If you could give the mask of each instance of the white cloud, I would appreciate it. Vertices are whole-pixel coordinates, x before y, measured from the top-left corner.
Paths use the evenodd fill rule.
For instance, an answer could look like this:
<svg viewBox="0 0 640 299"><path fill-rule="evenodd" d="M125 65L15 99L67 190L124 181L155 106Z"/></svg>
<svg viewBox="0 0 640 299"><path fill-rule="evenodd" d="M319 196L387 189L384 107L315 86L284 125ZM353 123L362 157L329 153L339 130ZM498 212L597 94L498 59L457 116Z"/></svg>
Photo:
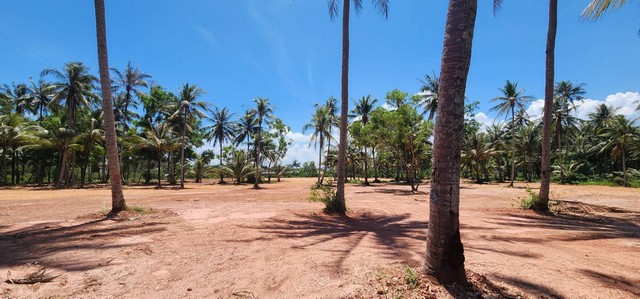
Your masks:
<svg viewBox="0 0 640 299"><path fill-rule="evenodd" d="M615 113L626 116L629 118L634 119L640 116L640 112L634 110L638 105L638 101L640 101L640 92L626 92L624 93L620 92L608 96L603 100L585 99L576 103L576 116L582 119L588 119L588 114L594 112L598 105L605 104L618 109Z"/></svg>
<svg viewBox="0 0 640 299"><path fill-rule="evenodd" d="M544 99L538 99L533 101L532 101L530 105L526 110L526 112L532 120L537 120L541 118L542 116L544 105Z"/></svg>
<svg viewBox="0 0 640 299"><path fill-rule="evenodd" d="M304 134L300 132L289 132L286 137L286 138L291 140L292 142L288 149L286 156L283 160L283 164L290 164L295 160L301 163L309 161L315 161L318 156L318 150L314 148L313 144L309 147L309 141L311 137L311 134Z"/></svg>
<svg viewBox="0 0 640 299"><path fill-rule="evenodd" d="M487 116L484 112L480 112L475 115L474 114L474 119L479 122L482 126L482 130L483 129L486 127L490 126L494 123L501 123L504 121L500 120L496 120Z"/></svg>

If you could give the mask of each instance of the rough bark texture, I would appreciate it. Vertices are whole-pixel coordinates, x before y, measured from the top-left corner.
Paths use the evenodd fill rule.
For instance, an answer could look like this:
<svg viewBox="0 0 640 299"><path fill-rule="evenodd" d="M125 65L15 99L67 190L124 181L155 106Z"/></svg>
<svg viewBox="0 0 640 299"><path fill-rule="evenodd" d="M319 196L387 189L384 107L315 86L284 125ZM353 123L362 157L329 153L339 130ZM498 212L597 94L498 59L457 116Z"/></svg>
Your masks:
<svg viewBox="0 0 640 299"><path fill-rule="evenodd" d="M466 278L464 266L464 251L459 232L459 198L461 141L463 137L464 117L464 103L466 84L471 58L472 43L477 5L477 0L450 0L445 30L440 82L440 100L437 113L438 117L436 121L433 157L433 167L430 197L430 209L425 266L425 272L435 277L440 283L459 282L466 282Z"/></svg>
<svg viewBox="0 0 640 299"><path fill-rule="evenodd" d="M108 56L107 47L104 0L94 0L95 7L96 21L97 43L99 67L105 127L105 142L107 150L109 173L111 186L112 200L112 208L110 214L115 214L126 209L126 205L122 187L120 169L118 159L118 151L115 130L115 122L112 102L111 83L109 76Z"/></svg>
<svg viewBox="0 0 640 299"><path fill-rule="evenodd" d="M181 151L180 166L181 166L180 173L180 188L184 188L184 152L186 140L185 138L186 134L186 130L187 112L185 108L184 118L183 121L182 134Z"/></svg>
<svg viewBox="0 0 640 299"><path fill-rule="evenodd" d="M557 0L550 0L549 5L549 20L547 40L546 51L546 65L545 88L545 102L543 112L543 126L542 149L541 172L541 186L539 192L539 199L535 208L541 210L548 210L549 193L550 189L551 169L550 165L551 155L551 134L553 101L554 75L555 45L557 26Z"/></svg>
<svg viewBox="0 0 640 299"><path fill-rule="evenodd" d="M262 116L258 116L258 122L259 126L257 134L257 138L255 140L256 145L255 166L255 173L254 178L255 178L253 187L254 189L258 189L259 188L260 176L260 160L261 144L262 138L261 140L262 122Z"/></svg>
<svg viewBox="0 0 640 299"><path fill-rule="evenodd" d="M347 131L348 103L348 87L349 65L349 31L350 9L350 0L343 0L343 20L342 27L343 31L342 42L342 63L341 106L341 111L339 131L339 147L338 154L337 177L336 202L336 208L338 212L346 212L345 194L346 170Z"/></svg>

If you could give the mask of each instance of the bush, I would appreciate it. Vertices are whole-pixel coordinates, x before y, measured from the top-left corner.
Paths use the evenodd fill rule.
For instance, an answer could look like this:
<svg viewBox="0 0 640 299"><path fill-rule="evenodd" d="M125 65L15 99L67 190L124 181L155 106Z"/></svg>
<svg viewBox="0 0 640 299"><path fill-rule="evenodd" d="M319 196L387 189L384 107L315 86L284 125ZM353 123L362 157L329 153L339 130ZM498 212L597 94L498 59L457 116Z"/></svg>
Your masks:
<svg viewBox="0 0 640 299"><path fill-rule="evenodd" d="M316 185L312 185L310 197L307 199L310 201L317 202L321 202L325 204L324 212L328 214L333 214L338 212L338 207L335 192L331 186Z"/></svg>
<svg viewBox="0 0 640 299"><path fill-rule="evenodd" d="M524 190L527 192L528 196L522 198L520 204L523 209L532 209L538 204L539 198L538 194L533 191L528 187Z"/></svg>

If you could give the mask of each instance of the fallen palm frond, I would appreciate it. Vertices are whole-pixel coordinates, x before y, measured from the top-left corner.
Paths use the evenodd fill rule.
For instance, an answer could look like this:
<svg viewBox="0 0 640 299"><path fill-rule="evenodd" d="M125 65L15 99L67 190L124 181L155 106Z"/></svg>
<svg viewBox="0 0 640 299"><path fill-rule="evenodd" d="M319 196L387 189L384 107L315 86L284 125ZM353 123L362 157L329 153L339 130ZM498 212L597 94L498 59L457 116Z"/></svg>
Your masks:
<svg viewBox="0 0 640 299"><path fill-rule="evenodd" d="M9 271L7 275L6 283L17 284L30 284L50 282L56 278L61 275L46 275L46 267L41 267L41 268L25 277L20 279L12 279Z"/></svg>

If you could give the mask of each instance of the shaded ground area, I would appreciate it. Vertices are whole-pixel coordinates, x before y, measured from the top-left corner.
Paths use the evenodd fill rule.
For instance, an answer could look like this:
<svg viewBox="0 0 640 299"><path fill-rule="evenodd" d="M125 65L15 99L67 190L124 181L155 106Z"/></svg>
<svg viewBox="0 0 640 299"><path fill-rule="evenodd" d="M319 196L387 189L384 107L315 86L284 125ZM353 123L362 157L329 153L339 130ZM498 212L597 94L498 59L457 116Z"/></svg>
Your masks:
<svg viewBox="0 0 640 299"><path fill-rule="evenodd" d="M461 208L462 235L469 275L476 284L476 290L435 287L423 279L417 288L411 289L405 283L406 267L420 270L424 257L428 209L428 185L422 186L420 193L411 194L408 186L382 183L367 187L354 185L347 186L349 214L343 217L320 214L322 204L305 201L315 179L287 179L281 183L264 185L264 189L254 190L248 185L187 184L186 190L127 187L125 192L130 206L144 207L143 213L127 213L116 219L104 220L95 215L110 205L109 191L103 188L60 190L21 188L0 190L0 276L22 277L44 266L53 274L61 274L53 282L33 285L1 284L0 298L66 298L70 297L137 298L333 298L341 297L390 298L400 295L411 298L466 297L484 294L488 297L635 298L640 297L640 196L637 189L589 186L553 186L554 205L552 214L539 214L519 209L519 198L527 196L523 184L511 189L501 185L463 185Z"/></svg>

